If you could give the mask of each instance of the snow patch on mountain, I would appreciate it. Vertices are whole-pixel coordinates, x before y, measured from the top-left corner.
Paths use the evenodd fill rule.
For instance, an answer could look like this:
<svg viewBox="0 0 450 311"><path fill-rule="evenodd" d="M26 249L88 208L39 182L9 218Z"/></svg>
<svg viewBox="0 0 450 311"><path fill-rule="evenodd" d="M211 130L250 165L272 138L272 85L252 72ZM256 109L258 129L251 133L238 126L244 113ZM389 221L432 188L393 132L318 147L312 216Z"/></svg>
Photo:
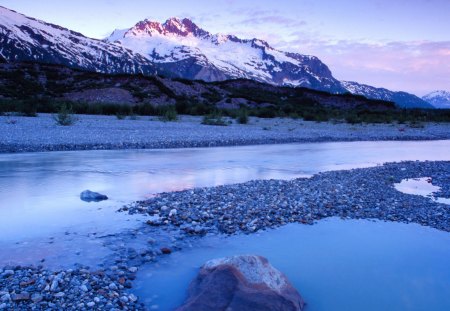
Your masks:
<svg viewBox="0 0 450 311"><path fill-rule="evenodd" d="M439 90L430 93L422 97L422 99L434 106L434 107L442 109L450 109L450 91Z"/></svg>
<svg viewBox="0 0 450 311"><path fill-rule="evenodd" d="M342 86L349 92L353 94L361 95L371 99L375 99L388 101L395 102L399 107L406 108L434 108L434 107L420 98L412 94L404 92L396 92L383 88L378 88L371 86L350 81L341 81Z"/></svg>

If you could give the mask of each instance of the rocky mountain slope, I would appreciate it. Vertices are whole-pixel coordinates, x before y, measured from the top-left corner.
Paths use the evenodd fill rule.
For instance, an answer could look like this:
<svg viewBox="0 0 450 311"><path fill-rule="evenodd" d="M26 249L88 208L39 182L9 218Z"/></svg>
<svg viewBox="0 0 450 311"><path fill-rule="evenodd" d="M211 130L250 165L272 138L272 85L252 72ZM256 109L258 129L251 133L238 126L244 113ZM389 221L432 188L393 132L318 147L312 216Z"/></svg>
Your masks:
<svg viewBox="0 0 450 311"><path fill-rule="evenodd" d="M222 81L232 79L248 79L281 86L303 87L333 93L354 93L374 99L381 99L395 102L399 107L411 107L432 108L428 103L413 95L402 92L393 92L359 84L355 82L341 82L334 78L329 68L315 56L311 56L280 51L270 46L267 42L256 39L241 39L231 35L212 34L200 28L190 20L173 18L161 23L145 20L128 29L114 31L111 36L102 41L88 38L80 34L67 29L28 17L0 6L0 59L10 62L19 62L28 61L61 65L90 71L114 74L128 74L161 75L166 77L210 81Z"/></svg>
<svg viewBox="0 0 450 311"><path fill-rule="evenodd" d="M9 61L31 61L63 65L97 72L114 73L132 73L153 74L157 73L154 66L148 59L127 49L122 46L88 38L79 33L51 24L28 17L0 6L0 57Z"/></svg>
<svg viewBox="0 0 450 311"><path fill-rule="evenodd" d="M450 109L450 92L448 91L438 90L440 91L435 91L422 97L423 100L429 103L435 107L435 108L446 109Z"/></svg>
<svg viewBox="0 0 450 311"><path fill-rule="evenodd" d="M146 105L157 106L170 104L174 105L188 107L199 105L208 110L212 108L237 109L243 106L250 109L269 108L273 110L286 109L287 113L299 107L310 108L320 108L348 110L355 109L373 111L394 110L394 104L390 102L365 99L365 97L348 94L334 94L305 88L281 87L250 80L241 79L216 82L197 81L130 74L117 75L105 74L72 69L58 65L54 65L31 63L0 63L0 99L30 99L44 101L67 101L91 104L99 103L138 106Z"/></svg>

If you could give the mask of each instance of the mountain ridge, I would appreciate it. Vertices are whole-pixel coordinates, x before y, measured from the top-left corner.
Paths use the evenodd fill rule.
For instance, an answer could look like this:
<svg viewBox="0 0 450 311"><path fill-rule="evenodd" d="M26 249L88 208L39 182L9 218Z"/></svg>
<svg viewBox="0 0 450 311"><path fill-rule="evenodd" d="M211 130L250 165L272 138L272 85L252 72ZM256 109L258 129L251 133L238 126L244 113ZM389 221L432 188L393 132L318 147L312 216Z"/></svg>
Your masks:
<svg viewBox="0 0 450 311"><path fill-rule="evenodd" d="M399 107L412 107L431 108L426 102L411 94L380 89L353 83L350 90L347 84L334 78L330 69L318 57L282 51L273 48L265 41L257 39L241 39L232 35L211 34L188 19L172 18L163 23L146 20L137 23L129 29L114 31L108 39L102 40L92 39L68 29L32 18L0 6L0 57L9 62L32 61L66 66L80 69L113 74L130 74L161 75L171 78L180 78L193 80L216 81L244 78L281 86L304 87L336 94L350 92L370 98L394 101Z"/></svg>
<svg viewBox="0 0 450 311"><path fill-rule="evenodd" d="M442 90L438 90L430 93L422 97L422 99L434 106L434 107L442 109L450 109L450 92L448 91Z"/></svg>

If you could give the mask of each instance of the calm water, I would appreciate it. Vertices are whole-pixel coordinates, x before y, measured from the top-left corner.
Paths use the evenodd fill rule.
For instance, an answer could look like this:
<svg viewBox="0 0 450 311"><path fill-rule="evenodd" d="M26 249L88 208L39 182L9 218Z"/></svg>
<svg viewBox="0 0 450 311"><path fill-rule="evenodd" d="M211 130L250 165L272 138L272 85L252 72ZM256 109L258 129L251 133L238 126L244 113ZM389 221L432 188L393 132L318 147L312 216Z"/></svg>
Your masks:
<svg viewBox="0 0 450 311"><path fill-rule="evenodd" d="M157 265L146 266L139 272L134 292L146 298L145 302L149 307L158 306L160 310L171 310L184 302L187 288L201 265L210 259L242 254L257 254L267 257L272 265L285 273L307 302L307 311L325 311L334 310L357 311L363 310L370 311L426 310L433 311L450 310L450 233L412 224L404 224L388 222L375 222L364 220L343 220L336 218L330 218L319 222L313 226L293 224L254 235L240 235L226 238L215 236L198 240L191 249L173 253Z"/></svg>
<svg viewBox="0 0 450 311"><path fill-rule="evenodd" d="M0 154L0 249L0 264L32 262L45 258L53 258L53 262L71 264L73 260L94 260L103 256L101 244L96 237L135 227L142 223L142 216L132 216L115 212L121 205L162 192L202 186L210 186L243 182L254 179L288 179L310 175L323 171L373 166L386 162L406 160L450 160L450 141L429 141L425 142L350 142L270 145L235 147L157 150L89 151L13 154ZM110 200L99 203L86 203L79 199L80 192L87 189L100 192L109 196Z"/></svg>
<svg viewBox="0 0 450 311"><path fill-rule="evenodd" d="M394 187L399 191L408 194L418 195L422 196L427 197L439 203L450 205L450 199L448 198L434 197L435 193L440 191L441 188L432 184L431 178L427 177L423 177L419 178L415 178L402 180L400 183L394 184Z"/></svg>

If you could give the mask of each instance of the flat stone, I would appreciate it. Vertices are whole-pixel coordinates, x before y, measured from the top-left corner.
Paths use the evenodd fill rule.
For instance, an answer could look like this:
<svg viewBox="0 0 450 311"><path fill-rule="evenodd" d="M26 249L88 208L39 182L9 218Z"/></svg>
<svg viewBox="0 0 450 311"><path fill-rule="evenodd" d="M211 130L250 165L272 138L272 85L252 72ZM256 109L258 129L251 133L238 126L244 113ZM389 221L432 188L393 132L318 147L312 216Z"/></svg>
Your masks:
<svg viewBox="0 0 450 311"><path fill-rule="evenodd" d="M25 292L19 294L15 294L11 295L11 300L15 302L26 301L30 300L30 294Z"/></svg>

